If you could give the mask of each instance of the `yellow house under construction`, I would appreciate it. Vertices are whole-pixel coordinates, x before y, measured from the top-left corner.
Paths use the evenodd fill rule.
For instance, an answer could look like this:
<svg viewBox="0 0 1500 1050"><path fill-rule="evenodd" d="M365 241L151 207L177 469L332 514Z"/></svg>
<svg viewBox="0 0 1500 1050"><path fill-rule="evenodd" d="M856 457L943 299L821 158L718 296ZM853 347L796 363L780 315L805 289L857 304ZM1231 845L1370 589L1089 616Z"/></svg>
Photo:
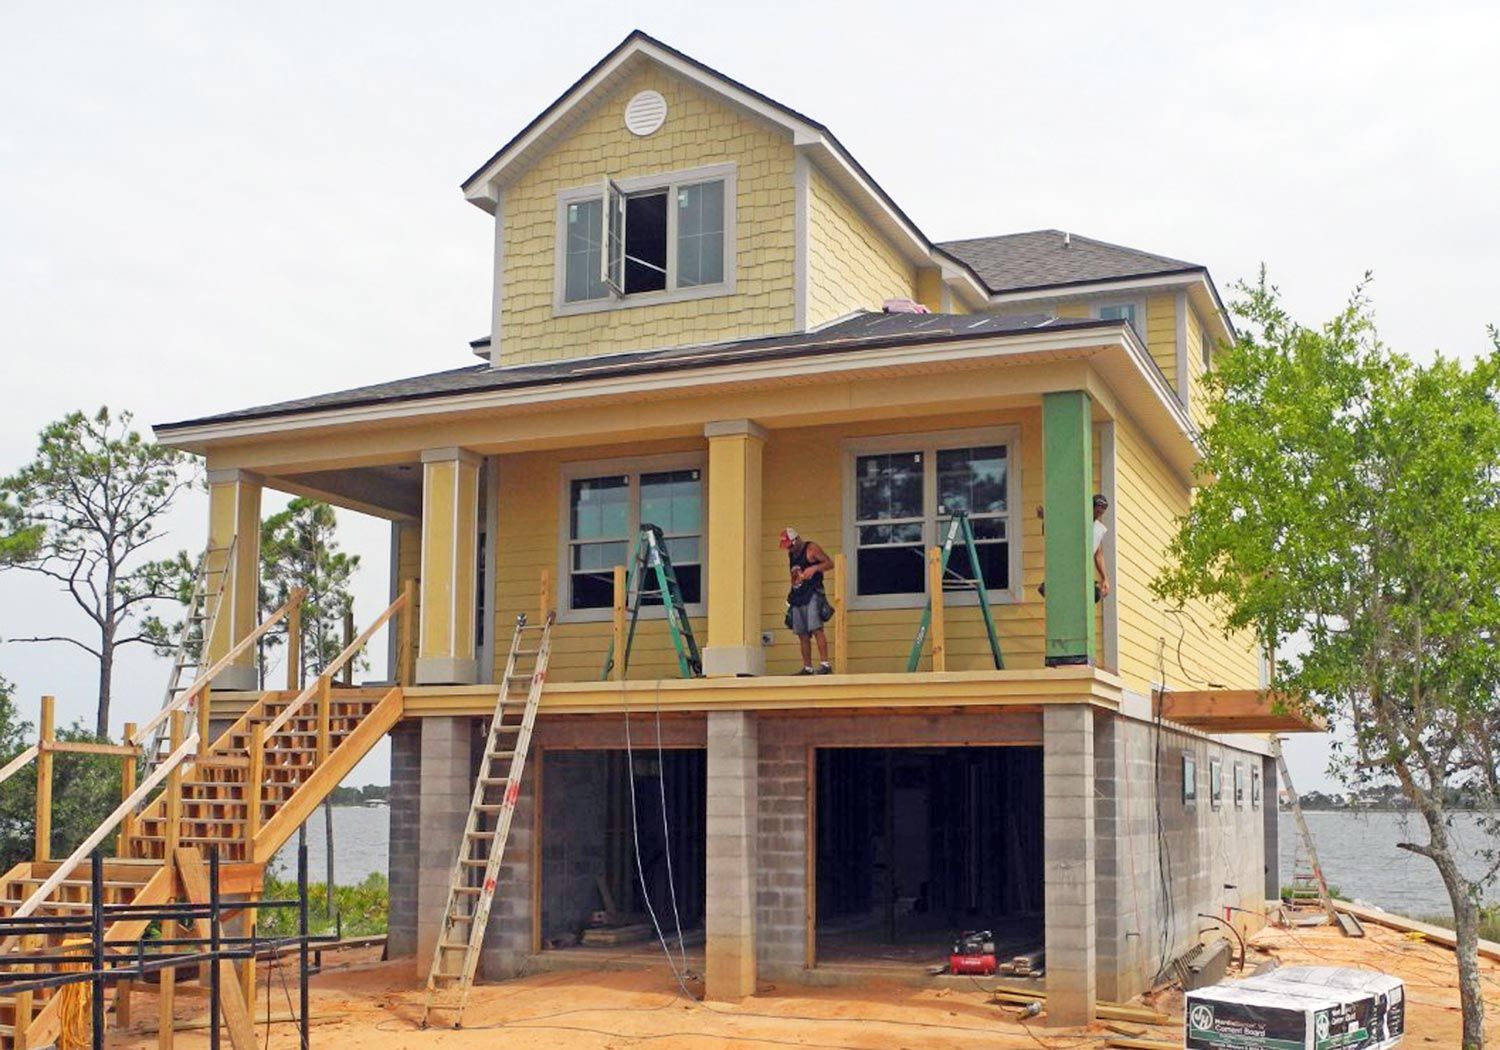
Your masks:
<svg viewBox="0 0 1500 1050"><path fill-rule="evenodd" d="M1233 330L1206 267L1051 229L934 244L825 126L638 31L629 36L462 183L465 197L494 221L493 316L472 361L414 360L414 377L157 426L159 440L205 457L211 494L209 543L223 570L209 654L225 664L212 685L213 729L288 695L256 692L257 539L263 488L302 494L391 521L392 682L353 690L317 760L393 735L390 951L428 964L514 622L554 614L550 662L482 960L488 978L622 953L590 946L598 912L657 919L675 946L679 927L713 998L753 995L759 980L837 981L896 971L919 979L964 930L991 930L1002 955L1044 949L1049 1018L1060 1024L1092 1017L1096 998L1129 998L1200 938L1194 913L1235 914L1243 927L1277 891L1276 789L1267 733L1304 727L1264 702L1262 661L1250 638L1226 635L1209 607L1170 607L1151 593L1176 521L1191 501L1208 369ZM618 578L646 524L660 527L701 659L687 670L660 604L644 608L625 664ZM788 559L777 537L789 525L829 553L830 673L806 673L787 615ZM949 579L982 576L996 648L972 587L944 588L930 558L959 510L975 540L948 564ZM275 844L254 804L251 829L222 817L262 864ZM244 718L223 746L253 747ZM913 642L929 605L932 626L913 661ZM298 794L303 814L332 783ZM1092 497L1109 501L1096 531Z"/></svg>

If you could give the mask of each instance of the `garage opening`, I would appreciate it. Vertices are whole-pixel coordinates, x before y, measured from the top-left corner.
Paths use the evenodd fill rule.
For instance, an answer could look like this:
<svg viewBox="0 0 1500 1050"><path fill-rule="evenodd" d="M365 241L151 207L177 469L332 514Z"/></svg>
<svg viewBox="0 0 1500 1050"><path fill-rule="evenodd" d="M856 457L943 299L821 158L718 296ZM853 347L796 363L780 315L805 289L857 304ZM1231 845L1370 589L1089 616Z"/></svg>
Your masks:
<svg viewBox="0 0 1500 1050"><path fill-rule="evenodd" d="M624 750L546 751L542 765L541 876L541 929L543 950L597 949L615 954L636 949L661 952L647 905L648 901L674 949L678 915L688 944L701 944L705 897L705 752L700 749L649 750L636 750L632 759ZM632 784L636 796L632 814Z"/></svg>
<svg viewBox="0 0 1500 1050"><path fill-rule="evenodd" d="M1041 748L1030 747L945 747L941 748L821 749L817 752L816 944L818 965L877 964L936 966L946 962L955 938L964 931L992 930L1000 960L1040 948L1043 935Z"/></svg>

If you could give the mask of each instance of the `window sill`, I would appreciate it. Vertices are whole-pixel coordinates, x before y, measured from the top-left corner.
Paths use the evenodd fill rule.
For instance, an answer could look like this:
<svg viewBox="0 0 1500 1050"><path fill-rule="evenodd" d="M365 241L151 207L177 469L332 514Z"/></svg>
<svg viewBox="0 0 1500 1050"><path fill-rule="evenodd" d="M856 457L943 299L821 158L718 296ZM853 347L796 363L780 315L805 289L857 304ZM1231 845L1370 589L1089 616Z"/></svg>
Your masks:
<svg viewBox="0 0 1500 1050"><path fill-rule="evenodd" d="M854 596L849 599L850 612L900 609L922 609L928 601L924 592L905 595ZM978 596L972 592L962 593L944 591L944 608L978 608ZM988 591L991 606L1013 605L1021 602L1022 596L1013 589Z"/></svg>
<svg viewBox="0 0 1500 1050"><path fill-rule="evenodd" d="M559 609L556 620L559 623L610 623L613 618L613 611L610 607L596 609ZM642 620L665 620L665 610L662 606L644 607L639 614ZM706 606L702 603L686 605L686 613L691 620L706 617ZM629 613L627 608L626 615L628 621Z"/></svg>
<svg viewBox="0 0 1500 1050"><path fill-rule="evenodd" d="M554 301L554 317L563 317L669 304L729 296L735 293L735 281L731 279L721 283L667 291L642 293L620 297L611 296L599 299L574 302Z"/></svg>

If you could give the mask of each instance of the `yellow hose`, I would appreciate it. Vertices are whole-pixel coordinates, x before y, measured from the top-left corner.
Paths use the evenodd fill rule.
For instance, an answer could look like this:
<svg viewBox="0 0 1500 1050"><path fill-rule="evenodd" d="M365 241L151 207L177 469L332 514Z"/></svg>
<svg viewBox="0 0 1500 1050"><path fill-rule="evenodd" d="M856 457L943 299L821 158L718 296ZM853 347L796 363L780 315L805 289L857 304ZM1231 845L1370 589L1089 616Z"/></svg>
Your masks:
<svg viewBox="0 0 1500 1050"><path fill-rule="evenodd" d="M90 1045L92 1031L91 1010L92 982L79 982L64 986L59 993L59 1007L60 1031L57 1045L60 1050L83 1050ZM80 961L60 964L59 970L65 972L81 972L90 969L91 961L86 954ZM90 944L89 939L75 939L64 940L62 947L66 949L77 947L86 952Z"/></svg>

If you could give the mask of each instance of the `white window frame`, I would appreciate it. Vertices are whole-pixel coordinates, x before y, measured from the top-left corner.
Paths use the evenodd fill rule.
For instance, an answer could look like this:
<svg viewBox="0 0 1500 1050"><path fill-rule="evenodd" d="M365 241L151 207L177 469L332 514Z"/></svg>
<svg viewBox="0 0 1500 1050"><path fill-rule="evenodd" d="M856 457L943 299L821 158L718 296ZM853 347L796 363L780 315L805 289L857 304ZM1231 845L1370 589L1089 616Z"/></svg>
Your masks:
<svg viewBox="0 0 1500 1050"><path fill-rule="evenodd" d="M1143 345L1147 345L1147 329L1146 298L1125 296L1126 297L1112 297L1091 301L1090 306L1091 318L1102 319L1102 310L1111 307L1129 306L1134 308L1139 327L1131 326L1132 330Z"/></svg>
<svg viewBox="0 0 1500 1050"><path fill-rule="evenodd" d="M1022 549L1023 543L1021 505L1020 427L1016 425L886 435L845 440L842 447L844 461L843 480L842 538L849 575L847 590L851 610L921 608L927 600L925 591L895 595L860 595L858 588L857 483L856 466L859 456L893 452L921 452L923 456L923 550L941 543L937 523L937 450L995 445L1006 446L1007 470L1007 534L1010 588L987 588L992 604L1011 604L1022 600ZM971 592L944 593L946 606L977 606L978 596Z"/></svg>
<svg viewBox="0 0 1500 1050"><path fill-rule="evenodd" d="M736 293L737 227L737 164L731 162L651 175L601 181L557 191L554 248L553 316L568 316L712 298ZM566 259L567 207L586 200L602 200L605 241L601 248L602 258L608 258L609 186L626 195L662 189L668 194L667 223L667 286L664 290L621 295L611 291L600 299L566 302ZM722 180L724 187L724 253L723 280L716 284L677 288L677 191L685 185Z"/></svg>
<svg viewBox="0 0 1500 1050"><path fill-rule="evenodd" d="M571 486L574 480L621 475L630 475L630 528L627 533L627 561L633 554L639 534L640 494L639 474L688 469L699 470L703 495L699 560L701 583L699 602L685 605L690 617L703 617L707 613L708 569L708 486L707 457L705 452L686 452L661 455L564 463L560 472L558 531L558 552L555 577L558 581L558 622L607 622L612 619L612 608L572 609L571 604ZM644 606L641 613L643 618L663 618L666 612L660 607Z"/></svg>

